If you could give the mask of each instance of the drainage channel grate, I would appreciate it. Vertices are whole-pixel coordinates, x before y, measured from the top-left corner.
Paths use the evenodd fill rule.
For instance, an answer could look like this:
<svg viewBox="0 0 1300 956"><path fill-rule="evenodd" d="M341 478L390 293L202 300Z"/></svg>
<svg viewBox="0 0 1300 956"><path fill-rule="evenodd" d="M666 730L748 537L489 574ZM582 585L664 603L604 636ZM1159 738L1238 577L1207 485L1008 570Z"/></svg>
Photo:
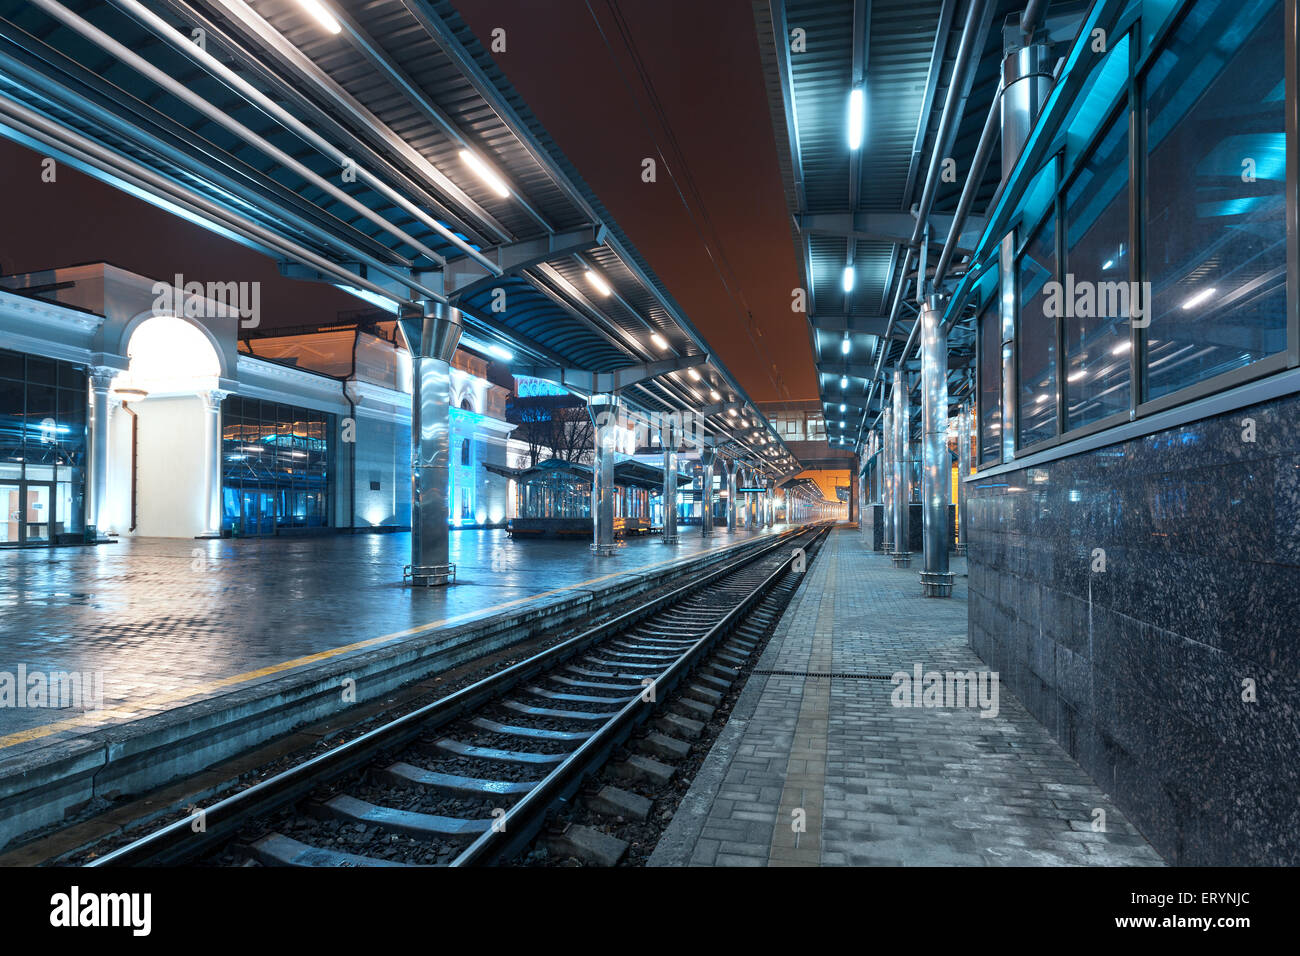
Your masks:
<svg viewBox="0 0 1300 956"><path fill-rule="evenodd" d="M752 673L757 675L784 676L861 680L892 681L892 675L843 672L822 672L768 669L755 669Z"/></svg>

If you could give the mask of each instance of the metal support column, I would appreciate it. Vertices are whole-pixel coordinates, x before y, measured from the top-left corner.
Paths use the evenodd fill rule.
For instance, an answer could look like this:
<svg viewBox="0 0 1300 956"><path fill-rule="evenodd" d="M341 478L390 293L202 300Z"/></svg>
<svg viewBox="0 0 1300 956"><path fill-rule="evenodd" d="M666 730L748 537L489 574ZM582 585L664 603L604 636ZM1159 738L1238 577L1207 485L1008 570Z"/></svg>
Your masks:
<svg viewBox="0 0 1300 956"><path fill-rule="evenodd" d="M883 408L881 440L883 518L882 549L886 555L892 554L894 547L894 461L895 438L893 426L893 412L891 406Z"/></svg>
<svg viewBox="0 0 1300 956"><path fill-rule="evenodd" d="M701 515L701 536L707 538L713 534L713 515L712 511L713 495L713 470L716 454L715 450L711 448L701 448L700 452L701 474L701 501L703 509Z"/></svg>
<svg viewBox="0 0 1300 956"><path fill-rule="evenodd" d="M727 502L727 531L734 533L737 527L737 474L740 464L734 459L728 463L727 476L728 497Z"/></svg>
<svg viewBox="0 0 1300 956"><path fill-rule="evenodd" d="M895 369L892 398L895 440L894 525L894 540L893 563L895 567L909 567L911 562L909 514L910 494L910 410L907 374L904 369Z"/></svg>
<svg viewBox="0 0 1300 956"><path fill-rule="evenodd" d="M595 456L591 505L593 524L593 539L591 550L599 556L608 556L614 552L615 487L614 474L618 419L619 399L615 393L599 394L591 395L588 401L588 410L593 423L595 435Z"/></svg>
<svg viewBox="0 0 1300 956"><path fill-rule="evenodd" d="M1001 168L1005 177L1013 170L1051 89L1052 81L1050 48L1040 43L1023 44L1023 33L1009 25L1004 31L1003 92L1001 99ZM1018 233L1014 231L1002 239L999 252L999 273L1001 320L1002 411L1001 433L1003 461L1014 459L1018 440L1018 406L1015 315L1015 255Z"/></svg>
<svg viewBox="0 0 1300 956"><path fill-rule="evenodd" d="M412 410L411 433L412 448L411 563L405 574L415 585L434 586L444 585L456 575L449 553L450 399L450 364L458 345L462 329L459 310L441 303L426 301L421 314L404 314L399 321L399 327L412 358Z"/></svg>
<svg viewBox="0 0 1300 956"><path fill-rule="evenodd" d="M663 499L664 521L662 533L662 542L669 545L676 544L678 540L677 517L677 461L676 446L678 437L671 425L663 425L660 434L663 451Z"/></svg>
<svg viewBox="0 0 1300 956"><path fill-rule="evenodd" d="M948 359L947 336L943 326L943 296L931 296L921 311L922 411L922 439L923 569L920 574L923 597L951 597L954 577L949 570L949 548L948 521L951 477L951 459L947 442L948 408Z"/></svg>

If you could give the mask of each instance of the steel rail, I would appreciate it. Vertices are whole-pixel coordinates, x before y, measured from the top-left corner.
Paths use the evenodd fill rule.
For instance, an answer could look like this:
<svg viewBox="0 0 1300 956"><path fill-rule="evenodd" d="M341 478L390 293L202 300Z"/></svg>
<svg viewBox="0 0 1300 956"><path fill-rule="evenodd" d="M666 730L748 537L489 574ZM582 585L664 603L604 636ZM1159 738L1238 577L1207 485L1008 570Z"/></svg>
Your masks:
<svg viewBox="0 0 1300 956"><path fill-rule="evenodd" d="M497 824L478 838L450 864L454 867L503 864L529 844L543 825L547 815L557 802L570 798L590 773L604 764L611 751L630 735L637 726L666 704L659 697L660 691L671 690L685 677L720 638L732 631L788 570L794 558L793 554L770 573L738 604L730 610L651 682L654 692L647 700L644 694L637 695L607 721L585 742L507 811ZM828 532L824 525L815 533L814 542Z"/></svg>
<svg viewBox="0 0 1300 956"><path fill-rule="evenodd" d="M780 534L776 540L740 554L705 575L481 680L415 710L224 799L202 811L203 832L194 832L195 815L176 820L87 864L92 867L159 865L175 864L192 859L232 838L244 824L303 798L323 784L369 763L382 751L407 745L418 736L476 709L525 680L567 661L592 645L705 588L765 556L812 529L803 526Z"/></svg>

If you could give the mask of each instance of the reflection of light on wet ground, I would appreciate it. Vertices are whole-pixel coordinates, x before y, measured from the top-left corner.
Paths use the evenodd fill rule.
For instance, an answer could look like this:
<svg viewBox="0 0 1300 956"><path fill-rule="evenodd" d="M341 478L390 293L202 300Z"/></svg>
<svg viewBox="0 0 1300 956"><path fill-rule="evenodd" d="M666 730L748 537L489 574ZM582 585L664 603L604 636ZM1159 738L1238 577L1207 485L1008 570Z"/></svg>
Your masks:
<svg viewBox="0 0 1300 956"><path fill-rule="evenodd" d="M450 627L534 602L561 601L569 588L590 588L700 553L705 543L687 532L677 546L664 546L657 537L635 539L608 559L591 554L587 541L513 541L503 530L475 529L451 533L451 560L459 566L456 586L433 589L402 587L401 568L410 561L410 533L196 541L189 539L127 539L106 546L0 551L0 662L50 655L49 669L105 671L113 676L108 694L123 715L112 719L135 719L193 697L223 692L241 681L272 679L308 662L358 652L431 626ZM0 737L51 723L53 714L0 708ZM723 532L707 540L708 549L722 548L746 536Z"/></svg>

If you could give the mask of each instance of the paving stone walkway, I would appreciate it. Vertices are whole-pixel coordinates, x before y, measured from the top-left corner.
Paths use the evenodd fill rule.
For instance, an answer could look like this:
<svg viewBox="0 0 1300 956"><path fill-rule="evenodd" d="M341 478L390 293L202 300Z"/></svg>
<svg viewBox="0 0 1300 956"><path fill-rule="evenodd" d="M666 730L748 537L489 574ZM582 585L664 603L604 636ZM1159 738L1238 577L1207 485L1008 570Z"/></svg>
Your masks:
<svg viewBox="0 0 1300 956"><path fill-rule="evenodd" d="M887 557L870 551L856 528L835 529L798 591L683 804L649 862L653 866L692 865L1161 865L1162 860L1108 798L1005 688L999 688L995 717L991 692L960 707L893 706L894 672L988 672L966 642L965 560L953 559L956 584L952 600L922 599L917 568L895 569Z"/></svg>

